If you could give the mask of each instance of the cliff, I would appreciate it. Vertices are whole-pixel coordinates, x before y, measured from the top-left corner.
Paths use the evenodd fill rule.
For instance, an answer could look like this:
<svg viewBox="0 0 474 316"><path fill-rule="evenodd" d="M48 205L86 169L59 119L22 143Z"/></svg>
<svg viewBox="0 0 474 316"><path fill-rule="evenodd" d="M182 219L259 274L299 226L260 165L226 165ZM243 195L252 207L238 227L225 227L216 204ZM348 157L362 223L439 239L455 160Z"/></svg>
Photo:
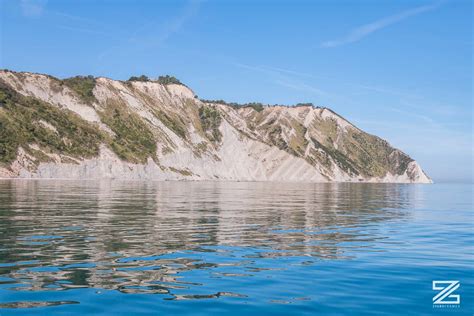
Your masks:
<svg viewBox="0 0 474 316"><path fill-rule="evenodd" d="M2 70L0 74L0 178L51 178L94 179L105 178L151 180L205 180L326 182L331 181L428 183L432 182L414 160L382 139L364 132L331 110L308 105L298 106L239 106L199 100L191 89L179 83L141 80L119 81L106 78L78 77L62 80L46 75Z"/></svg>

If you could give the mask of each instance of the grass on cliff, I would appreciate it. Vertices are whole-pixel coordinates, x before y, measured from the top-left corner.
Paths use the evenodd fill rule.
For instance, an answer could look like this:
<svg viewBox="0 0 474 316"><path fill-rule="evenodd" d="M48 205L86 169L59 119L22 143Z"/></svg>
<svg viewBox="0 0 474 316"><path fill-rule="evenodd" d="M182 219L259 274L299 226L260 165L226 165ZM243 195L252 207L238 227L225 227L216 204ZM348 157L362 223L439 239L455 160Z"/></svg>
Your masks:
<svg viewBox="0 0 474 316"><path fill-rule="evenodd" d="M101 143L106 143L121 159L135 163L145 163L149 157L156 158L156 142L154 136L143 119L136 114L117 104L109 103L104 111L99 113L103 122L114 132L116 136L112 136L100 130L98 126L84 120L72 111L62 109L34 98L20 95L7 86L0 83L0 163L7 165L14 161L20 146L40 161L46 161L51 160L43 152L29 148L28 144L37 144L46 153L52 153L66 155L76 158L92 158L98 156ZM49 128L44 122L52 125L54 129Z"/></svg>
<svg viewBox="0 0 474 316"><path fill-rule="evenodd" d="M222 138L222 134L219 129L220 125L222 121L222 118L219 112L216 108L207 106L203 106L199 108L199 116L201 123L202 128L206 133L206 134L210 140L216 142L220 142Z"/></svg>
<svg viewBox="0 0 474 316"><path fill-rule="evenodd" d="M36 144L47 153L59 153L79 158L90 158L98 155L100 145L104 138L101 132L95 127L87 122L71 111L63 110L34 98L22 96L3 84L0 84L0 163L8 164L15 160L20 145L30 154L42 161L48 160L46 155L39 151L29 149L28 144ZM40 123L42 121L54 126L56 131Z"/></svg>
<svg viewBox="0 0 474 316"><path fill-rule="evenodd" d="M329 159L329 157L343 170L351 174L359 174L358 167L357 169L357 164L348 157L343 153L337 149L331 146L326 146L314 138L311 138L312 143L314 144L315 148L321 148L325 154L323 154L317 151L312 151L313 154L316 154L313 157L327 168L331 168L331 162Z"/></svg>
<svg viewBox="0 0 474 316"><path fill-rule="evenodd" d="M142 76L133 76L128 79L128 81L151 82L156 82L163 85L174 84L180 85L184 85L182 82L175 77L169 75L159 76L157 80L153 80L149 78L149 77L145 75L140 75Z"/></svg>
<svg viewBox="0 0 474 316"><path fill-rule="evenodd" d="M356 161L363 171L370 176L384 176L388 170L393 174L403 174L405 171L408 165L412 160L410 157L394 149L384 140L378 137L362 132L350 132L347 147L348 155L352 160Z"/></svg>
<svg viewBox="0 0 474 316"><path fill-rule="evenodd" d="M163 111L158 109L153 109L154 114L163 124L177 135L183 139L187 139L187 134L185 124L179 117L173 117L167 114Z"/></svg>
<svg viewBox="0 0 474 316"><path fill-rule="evenodd" d="M321 148L342 168L351 173L371 177L383 177L389 172L393 174L403 174L412 159L406 155L392 148L385 140L367 133L351 129L341 132L338 137L338 125L336 121L332 119L319 120L316 127L321 134L324 135L324 139L319 142L315 139L311 139L317 148ZM314 157L319 161L326 163L328 161L319 155ZM337 150L335 142L338 139Z"/></svg>
<svg viewBox="0 0 474 316"><path fill-rule="evenodd" d="M305 154L308 143L307 139L305 137L307 130L307 128L296 120L292 119L291 121L290 119L290 124L291 128L296 132L290 137L288 144L290 150L291 150L293 154L299 157L303 157Z"/></svg>
<svg viewBox="0 0 474 316"><path fill-rule="evenodd" d="M153 134L143 119L137 114L128 110L125 106L117 102L108 102L104 112L99 112L102 122L106 124L115 133L114 137L107 136L107 141L112 149L121 159L135 163L145 163L149 157L156 159L156 152L157 148L156 141Z"/></svg>
<svg viewBox="0 0 474 316"><path fill-rule="evenodd" d="M96 99L93 93L93 90L96 84L95 77L88 75L90 76L78 76L62 80L62 83L68 87L72 90L77 93L81 100L87 104L94 103Z"/></svg>
<svg viewBox="0 0 474 316"><path fill-rule="evenodd" d="M259 102L254 102L246 103L242 104L234 102L227 102L223 100L211 100L201 99L201 101L205 103L218 104L222 104L230 106L236 109L243 108L251 108L255 110L256 112L260 112L264 110L265 106L269 106L270 105L265 105Z"/></svg>

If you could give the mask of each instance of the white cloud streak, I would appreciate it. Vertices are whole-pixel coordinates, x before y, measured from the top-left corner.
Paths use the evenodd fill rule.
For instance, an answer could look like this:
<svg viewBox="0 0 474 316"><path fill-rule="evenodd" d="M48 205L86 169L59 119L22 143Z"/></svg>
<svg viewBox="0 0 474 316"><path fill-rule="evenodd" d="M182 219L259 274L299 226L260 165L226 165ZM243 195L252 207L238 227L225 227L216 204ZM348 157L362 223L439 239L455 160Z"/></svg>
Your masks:
<svg viewBox="0 0 474 316"><path fill-rule="evenodd" d="M109 33L101 31L98 29L93 29L81 27L77 27L64 25L59 25L56 27L69 31L78 32L105 36L112 37L112 33Z"/></svg>
<svg viewBox="0 0 474 316"><path fill-rule="evenodd" d="M284 87L289 88L295 90L312 93L312 94L320 96L328 96L328 93L322 90L309 85L301 82L292 82L280 80L277 80L274 82Z"/></svg>
<svg viewBox="0 0 474 316"><path fill-rule="evenodd" d="M356 28L352 30L345 36L339 39L324 42L320 45L325 48L331 48L340 46L356 42L361 40L371 34L377 31L404 20L410 17L418 15L438 8L442 4L439 2L433 4L416 7L391 16L385 17L376 21Z"/></svg>
<svg viewBox="0 0 474 316"><path fill-rule="evenodd" d="M298 80L294 80L291 76L297 75L301 75L301 73L274 67L248 65L240 63L233 63L233 65L241 68L256 72L262 73L272 79L273 83L290 89L310 93L314 95L320 96L331 97L329 93L320 89L314 87ZM310 74L306 74L304 75L311 76Z"/></svg>
<svg viewBox="0 0 474 316"><path fill-rule="evenodd" d="M177 33L184 25L184 24L198 13L200 5L200 2L195 0L191 0L184 9L182 13L174 19L169 22L166 26L164 31L158 39L161 43L165 41L175 33Z"/></svg>
<svg viewBox="0 0 474 316"><path fill-rule="evenodd" d="M98 59L102 60L108 55L119 50L124 47L134 47L134 49L143 50L159 46L166 42L170 37L181 30L188 20L196 16L199 10L201 2L198 0L189 0L187 3L182 12L178 15L166 22L163 28L156 32L157 26L161 21L152 20L147 23L145 23L135 30L129 37L122 41L114 47L112 47L98 55ZM141 34L146 33L146 36Z"/></svg>
<svg viewBox="0 0 474 316"><path fill-rule="evenodd" d="M38 17L42 15L44 11L44 7L46 6L47 2L47 0L21 0L20 3L21 13L22 11L23 16L28 17Z"/></svg>

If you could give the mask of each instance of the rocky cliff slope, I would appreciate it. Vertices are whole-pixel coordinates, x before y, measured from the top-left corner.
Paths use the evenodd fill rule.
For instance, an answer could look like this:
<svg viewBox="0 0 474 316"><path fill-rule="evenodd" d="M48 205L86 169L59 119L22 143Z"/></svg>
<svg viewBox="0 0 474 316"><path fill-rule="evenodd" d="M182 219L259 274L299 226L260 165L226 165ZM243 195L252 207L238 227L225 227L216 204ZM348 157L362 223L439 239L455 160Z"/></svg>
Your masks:
<svg viewBox="0 0 474 316"><path fill-rule="evenodd" d="M189 88L172 80L151 81L139 77L125 82L104 78L78 77L62 80L46 75L0 70L0 178L63 178L86 179L108 178L154 180L212 180L324 182L329 181L402 182L427 183L432 182L414 160L382 139L364 132L329 109L303 105L293 107L252 104L246 106L199 100Z"/></svg>

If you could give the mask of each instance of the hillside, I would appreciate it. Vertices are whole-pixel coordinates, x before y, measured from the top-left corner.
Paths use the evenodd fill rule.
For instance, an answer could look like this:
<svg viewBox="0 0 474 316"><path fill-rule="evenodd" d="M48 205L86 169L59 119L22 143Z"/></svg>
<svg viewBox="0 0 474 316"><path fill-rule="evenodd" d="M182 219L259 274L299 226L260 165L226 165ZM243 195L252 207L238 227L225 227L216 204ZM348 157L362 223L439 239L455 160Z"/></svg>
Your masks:
<svg viewBox="0 0 474 316"><path fill-rule="evenodd" d="M399 182L427 183L432 182L414 160L382 139L364 132L329 109L304 105L294 107L284 106L239 106L199 100L192 90L169 76L155 81L140 77L127 81L117 81L106 78L76 77L62 80L46 75L2 70L0 74L0 178L51 178L94 179L105 178L151 180L202 180L326 182L330 181Z"/></svg>

